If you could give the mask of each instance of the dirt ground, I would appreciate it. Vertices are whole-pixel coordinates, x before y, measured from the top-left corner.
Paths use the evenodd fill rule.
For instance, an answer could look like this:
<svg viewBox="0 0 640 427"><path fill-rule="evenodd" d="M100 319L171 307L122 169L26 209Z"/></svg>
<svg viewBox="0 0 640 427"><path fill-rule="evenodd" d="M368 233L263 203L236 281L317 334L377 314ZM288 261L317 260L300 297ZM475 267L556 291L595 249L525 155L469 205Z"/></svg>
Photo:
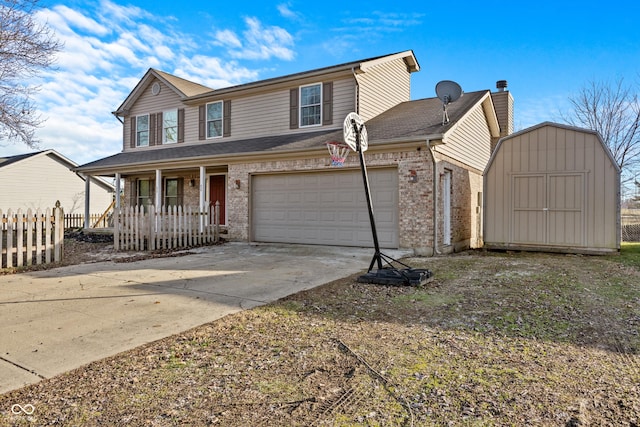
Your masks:
<svg viewBox="0 0 640 427"><path fill-rule="evenodd" d="M412 266L431 269L435 276L423 287L396 287L357 283L357 275L282 299L276 303L243 312L0 396L0 425L122 425L147 426L201 425L228 426L465 426L638 426L640 422L640 245L629 254L606 257L473 251L449 256L403 260ZM109 244L80 242L64 249L77 248L76 262L97 260L89 248L106 255ZM14 403L34 405L33 414L13 414L9 409Z"/></svg>

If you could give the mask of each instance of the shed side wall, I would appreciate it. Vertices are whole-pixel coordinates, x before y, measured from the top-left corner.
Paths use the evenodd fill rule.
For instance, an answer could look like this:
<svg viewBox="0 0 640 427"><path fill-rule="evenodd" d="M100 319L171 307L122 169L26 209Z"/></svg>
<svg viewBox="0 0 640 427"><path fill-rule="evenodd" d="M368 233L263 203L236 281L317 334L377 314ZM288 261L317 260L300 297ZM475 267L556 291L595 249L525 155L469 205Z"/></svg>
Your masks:
<svg viewBox="0 0 640 427"><path fill-rule="evenodd" d="M582 190L578 186L557 187L552 188L555 200L575 201L583 206L583 235L582 240L576 236L573 241L583 241L575 247L617 249L619 246L617 237L618 221L618 204L617 171L595 134L553 126L543 126L505 140L501 144L497 153L485 176L485 242L488 246L513 244L513 177L539 175L553 183L559 182L556 178L573 174L582 177L584 185ZM567 223L565 232L580 232L579 228L572 223ZM535 194L519 194L519 198L527 197L532 198ZM580 195L570 194L577 191L583 191ZM539 241L545 236L538 236ZM565 190L569 193L559 194Z"/></svg>

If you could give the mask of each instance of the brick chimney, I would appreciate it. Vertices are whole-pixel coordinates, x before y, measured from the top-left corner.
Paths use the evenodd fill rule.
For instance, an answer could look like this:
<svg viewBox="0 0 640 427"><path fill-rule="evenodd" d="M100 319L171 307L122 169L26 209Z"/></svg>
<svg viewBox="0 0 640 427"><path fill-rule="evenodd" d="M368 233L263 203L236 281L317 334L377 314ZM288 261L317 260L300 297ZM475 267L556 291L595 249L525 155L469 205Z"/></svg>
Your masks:
<svg viewBox="0 0 640 427"><path fill-rule="evenodd" d="M497 91L491 94L500 129L500 138L507 136L513 133L514 127L514 101L512 96L507 89L508 84L506 80L498 80L496 84ZM492 152L497 143L499 138L492 141Z"/></svg>

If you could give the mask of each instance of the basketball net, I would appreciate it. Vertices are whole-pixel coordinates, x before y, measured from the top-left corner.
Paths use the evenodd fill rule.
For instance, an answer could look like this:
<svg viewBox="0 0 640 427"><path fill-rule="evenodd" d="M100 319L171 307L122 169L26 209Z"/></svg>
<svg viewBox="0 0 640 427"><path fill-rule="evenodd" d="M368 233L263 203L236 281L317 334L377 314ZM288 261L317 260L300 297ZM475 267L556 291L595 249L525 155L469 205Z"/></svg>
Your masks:
<svg viewBox="0 0 640 427"><path fill-rule="evenodd" d="M331 166L336 167L342 167L350 151L349 146L345 144L337 142L330 142L326 144L331 158Z"/></svg>

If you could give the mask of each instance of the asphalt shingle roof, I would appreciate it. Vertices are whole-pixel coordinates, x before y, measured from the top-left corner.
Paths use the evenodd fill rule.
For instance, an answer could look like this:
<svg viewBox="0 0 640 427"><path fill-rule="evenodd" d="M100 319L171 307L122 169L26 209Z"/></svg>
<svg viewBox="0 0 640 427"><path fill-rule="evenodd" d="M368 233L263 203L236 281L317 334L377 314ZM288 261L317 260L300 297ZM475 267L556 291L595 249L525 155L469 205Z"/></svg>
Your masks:
<svg viewBox="0 0 640 427"><path fill-rule="evenodd" d="M259 137L241 140L220 140L209 142L161 147L123 152L80 166L77 171L113 168L203 158L234 156L250 153L316 149L323 147L327 142L334 141L343 142L343 129L331 129L319 131ZM367 122L366 126L370 144L374 144L378 141L392 140L413 139L425 136L443 134L489 91L465 93L457 102L448 105L447 109L450 122L443 126L443 109L441 101L437 98L429 98L401 103Z"/></svg>

